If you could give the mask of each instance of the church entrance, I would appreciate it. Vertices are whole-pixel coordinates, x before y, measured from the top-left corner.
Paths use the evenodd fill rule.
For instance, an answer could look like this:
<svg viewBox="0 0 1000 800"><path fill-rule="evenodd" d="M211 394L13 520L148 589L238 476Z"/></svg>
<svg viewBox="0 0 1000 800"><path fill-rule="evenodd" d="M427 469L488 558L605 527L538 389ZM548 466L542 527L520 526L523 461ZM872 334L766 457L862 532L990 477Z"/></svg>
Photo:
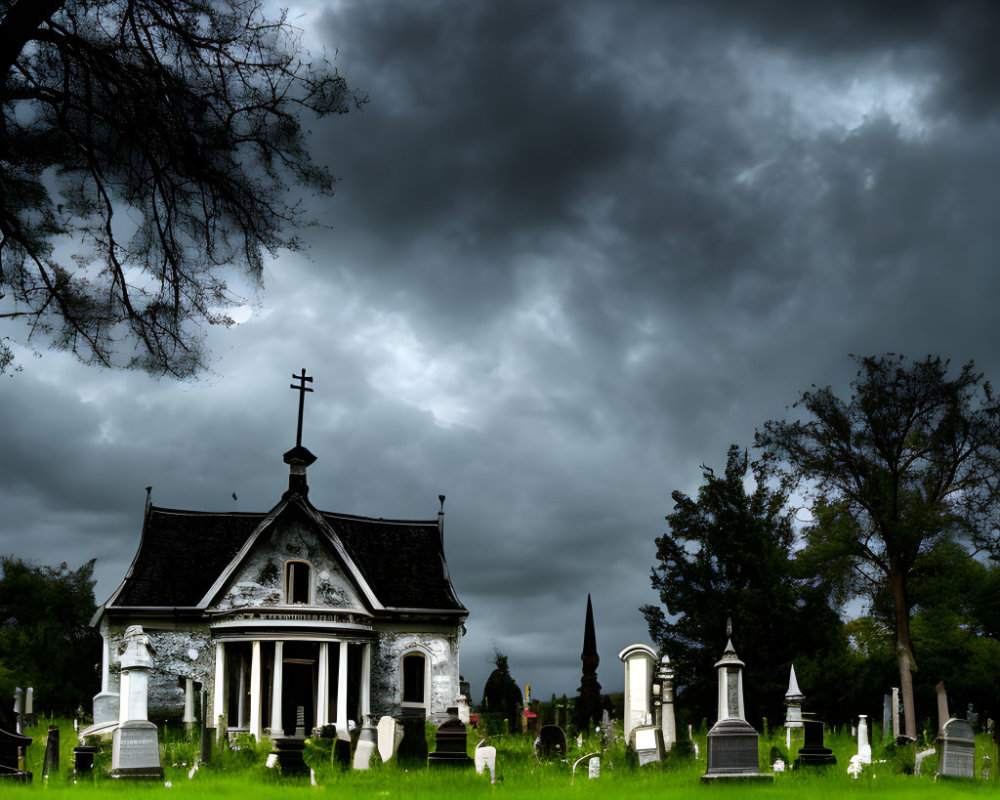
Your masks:
<svg viewBox="0 0 1000 800"><path fill-rule="evenodd" d="M316 709L318 642L286 642L284 646L281 716L282 728L285 736L309 736L317 722Z"/></svg>

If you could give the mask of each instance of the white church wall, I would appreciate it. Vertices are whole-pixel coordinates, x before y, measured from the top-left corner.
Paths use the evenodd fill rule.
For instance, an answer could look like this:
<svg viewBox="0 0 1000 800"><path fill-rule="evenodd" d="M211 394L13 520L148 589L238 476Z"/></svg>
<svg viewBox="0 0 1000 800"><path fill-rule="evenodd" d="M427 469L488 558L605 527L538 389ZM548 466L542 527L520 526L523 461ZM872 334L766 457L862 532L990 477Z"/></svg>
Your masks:
<svg viewBox="0 0 1000 800"><path fill-rule="evenodd" d="M459 653L460 633L456 628L441 626L428 626L423 629L408 625L395 627L379 626L380 651L384 672L383 681L391 697L390 704L395 714L402 706L401 685L401 659L407 652L421 652L427 657L429 673L429 700L427 712L432 721L444 721L448 707L455 706L459 690Z"/></svg>

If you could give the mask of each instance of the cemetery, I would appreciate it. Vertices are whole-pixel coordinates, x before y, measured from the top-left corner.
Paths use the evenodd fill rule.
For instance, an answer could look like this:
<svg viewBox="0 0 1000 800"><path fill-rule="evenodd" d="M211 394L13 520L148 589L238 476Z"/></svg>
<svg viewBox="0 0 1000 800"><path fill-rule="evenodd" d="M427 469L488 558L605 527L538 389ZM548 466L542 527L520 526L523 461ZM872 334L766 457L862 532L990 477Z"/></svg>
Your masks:
<svg viewBox="0 0 1000 800"><path fill-rule="evenodd" d="M730 617L698 643L711 668L702 670L702 695L692 691L690 665L668 648L620 641L617 662L601 667L592 598L586 595L580 684L573 696L541 703L512 679L507 657L496 652L495 668L479 694L459 674L459 652L469 614L454 590L444 556L444 495L436 518L421 521L360 517L316 510L308 498L307 469L317 458L302 445L302 411L308 377L301 371L297 444L283 456L289 468L288 487L269 512L236 514L160 508L147 499L138 549L126 576L90 621L102 643L99 692L70 719L45 714L47 700L28 685L14 690L10 730L0 727L0 784L11 798L45 792L80 798L125 791L252 798L333 791L348 797L436 797L452 791L468 796L564 797L579 793L600 797L689 797L693 792L807 798L834 793L892 798L948 797L997 791L997 722L950 701L945 682L937 683L935 719L915 716L912 695L891 684L856 708L837 707L835 725L822 718L813 702L823 692L851 698L850 687L809 685L816 671L779 660L781 675L753 663L763 649ZM747 460L731 449L730 488L740 493ZM784 716L759 714L762 699ZM409 561L409 571L392 568L399 557Z"/></svg>

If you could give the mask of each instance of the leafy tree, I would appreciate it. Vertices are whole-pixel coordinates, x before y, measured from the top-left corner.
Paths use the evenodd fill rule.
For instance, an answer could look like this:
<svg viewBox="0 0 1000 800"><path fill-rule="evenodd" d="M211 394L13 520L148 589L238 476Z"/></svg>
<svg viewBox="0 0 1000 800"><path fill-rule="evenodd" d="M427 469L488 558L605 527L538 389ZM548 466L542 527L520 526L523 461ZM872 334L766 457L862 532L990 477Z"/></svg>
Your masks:
<svg viewBox="0 0 1000 800"><path fill-rule="evenodd" d="M707 467L696 501L678 490L673 492L674 512L666 517L669 530L656 540L658 564L652 570L651 581L665 608L649 605L642 608L653 639L672 660L687 708L703 708L705 717L713 717L716 710L716 676L714 665L724 649L727 618L732 617L735 649L747 666L747 712L753 720L765 715L772 720L783 718L782 703L792 662L815 711L835 710L832 698L824 698L819 673L834 660L841 659L847 650L839 619L828 603L827 587L797 580L791 555L794 532L785 494L762 481L759 464L751 462L747 453L735 445L729 448L724 476L718 476ZM749 477L754 476L755 486L746 488Z"/></svg>
<svg viewBox="0 0 1000 800"><path fill-rule="evenodd" d="M34 686L37 710L60 714L72 714L80 704L87 708L100 683L97 667L101 657L101 637L89 624L96 609L94 597L93 560L73 571L64 563L57 568L30 564L12 556L0 556L0 697L11 698L15 686Z"/></svg>
<svg viewBox="0 0 1000 800"><path fill-rule="evenodd" d="M508 730L512 732L520 730L520 721L517 711L517 705L522 702L521 690L511 675L508 663L508 657L495 648L494 653L494 660L495 668L488 677L483 690L482 711L487 714L498 714L508 721Z"/></svg>
<svg viewBox="0 0 1000 800"><path fill-rule="evenodd" d="M0 3L0 95L3 117L0 138L0 298L7 296L0 318L19 319L87 363L142 368L154 374L189 376L203 365L201 338L191 325L232 323L225 310L242 302L227 285L225 268L235 267L255 285L261 278L263 253L301 246L289 231L303 221L299 190L330 194L334 182L326 170L310 162L298 113L335 114L362 102L324 58L309 62L300 55L299 34L282 15L266 18L262 0L6 0ZM8 336L0 338L0 371L12 361Z"/></svg>
<svg viewBox="0 0 1000 800"><path fill-rule="evenodd" d="M816 523L808 533L805 558L834 577L841 593L877 598L884 590L892 615L907 737L916 737L912 674L916 667L910 628L912 605L910 580L921 556L945 538L973 541L987 533L982 526L994 507L1000 462L1000 412L990 386L970 361L955 377L948 376L948 362L934 357L916 363L894 354L857 358L860 368L851 384L852 396L845 402L828 387L807 390L793 406L806 412L804 421L768 421L755 437L775 475L801 486L814 503Z"/></svg>

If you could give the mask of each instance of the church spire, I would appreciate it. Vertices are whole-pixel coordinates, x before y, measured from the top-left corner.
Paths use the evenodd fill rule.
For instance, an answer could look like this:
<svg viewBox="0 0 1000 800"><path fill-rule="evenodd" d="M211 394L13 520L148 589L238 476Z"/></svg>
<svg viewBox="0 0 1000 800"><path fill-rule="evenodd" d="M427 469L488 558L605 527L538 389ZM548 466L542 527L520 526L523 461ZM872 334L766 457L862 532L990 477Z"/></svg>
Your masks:
<svg viewBox="0 0 1000 800"><path fill-rule="evenodd" d="M591 597L588 592L583 648L581 655L582 665L581 685L578 689L578 697L576 703L576 724L579 730L590 729L601 721L601 687L597 677L597 669L600 660L597 648L593 611Z"/></svg>
<svg viewBox="0 0 1000 800"><path fill-rule="evenodd" d="M290 384L290 388L299 392L298 419L297 425L296 446L283 454L283 461L290 465L289 486L287 495L296 494L305 495L309 492L306 478L306 468L316 461L316 456L306 448L302 446L302 434L305 393L315 391L306 386L307 382L311 383L314 379L307 375L304 367L300 374L293 374L292 378L299 381L299 385Z"/></svg>

